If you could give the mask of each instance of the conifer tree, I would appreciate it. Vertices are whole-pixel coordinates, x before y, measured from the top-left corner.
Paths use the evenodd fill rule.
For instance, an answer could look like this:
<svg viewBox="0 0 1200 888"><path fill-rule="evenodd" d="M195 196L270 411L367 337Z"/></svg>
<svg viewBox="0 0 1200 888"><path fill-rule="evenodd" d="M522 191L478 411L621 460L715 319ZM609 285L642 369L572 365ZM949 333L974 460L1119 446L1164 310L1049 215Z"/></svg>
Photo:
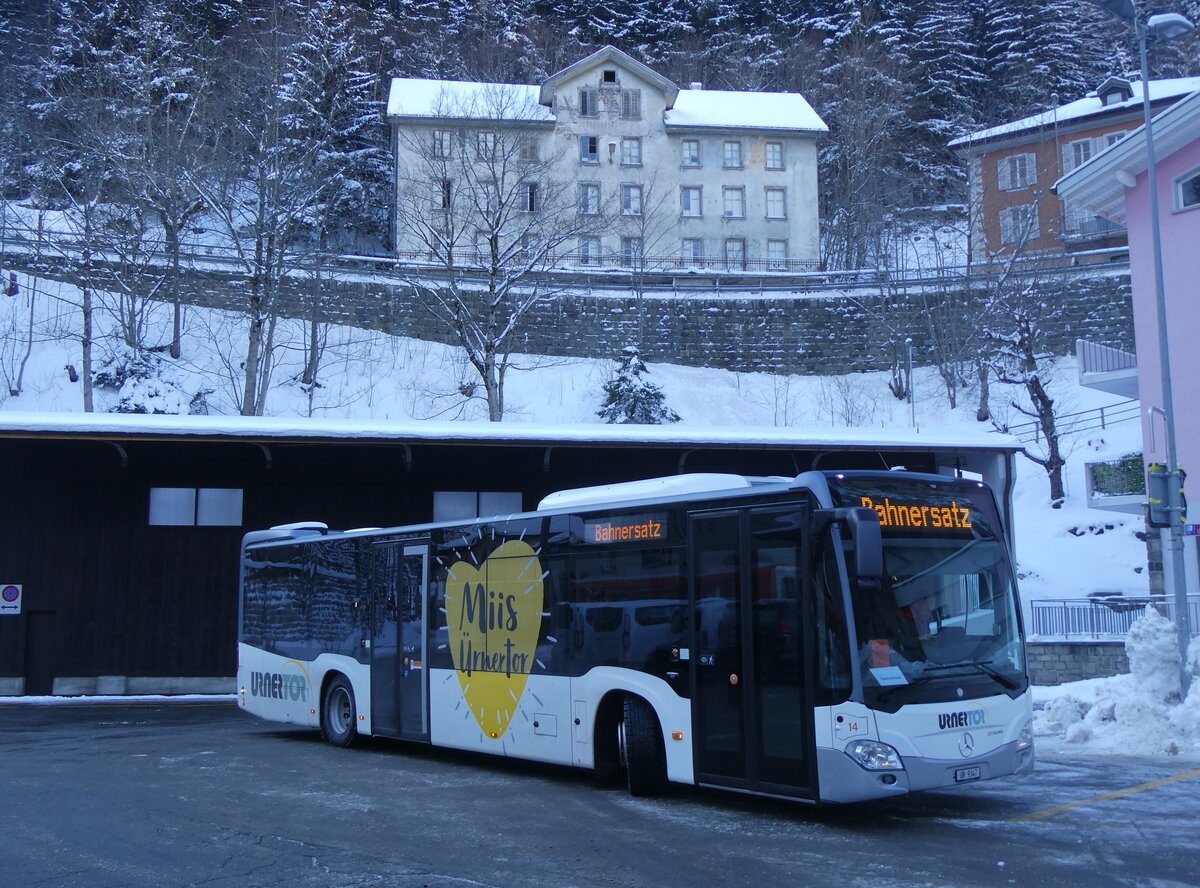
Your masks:
<svg viewBox="0 0 1200 888"><path fill-rule="evenodd" d="M612 378L604 384L605 402L596 414L611 424L662 424L679 422L681 417L666 405L664 393L659 387L644 377L650 374L637 348L631 345L623 349L623 357Z"/></svg>

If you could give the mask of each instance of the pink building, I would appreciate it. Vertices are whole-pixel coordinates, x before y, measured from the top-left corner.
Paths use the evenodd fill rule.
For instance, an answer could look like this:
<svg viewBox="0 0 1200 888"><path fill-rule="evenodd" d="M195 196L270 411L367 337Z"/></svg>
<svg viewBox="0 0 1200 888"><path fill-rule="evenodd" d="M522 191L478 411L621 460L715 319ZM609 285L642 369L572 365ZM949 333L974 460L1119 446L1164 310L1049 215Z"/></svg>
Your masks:
<svg viewBox="0 0 1200 888"><path fill-rule="evenodd" d="M1197 564L1196 522L1200 522L1200 257L1200 93L1196 91L1156 116L1153 121L1165 299L1176 439L1180 466L1192 472L1186 483L1191 534L1185 536L1184 551L1188 593L1200 593L1200 569ZM1120 361L1095 365L1098 387L1112 392L1122 376L1134 376L1142 409L1143 463L1166 463L1159 344L1145 131L1141 127L1059 180L1054 187L1058 195L1128 228L1133 293L1136 349L1135 367L1119 368Z"/></svg>

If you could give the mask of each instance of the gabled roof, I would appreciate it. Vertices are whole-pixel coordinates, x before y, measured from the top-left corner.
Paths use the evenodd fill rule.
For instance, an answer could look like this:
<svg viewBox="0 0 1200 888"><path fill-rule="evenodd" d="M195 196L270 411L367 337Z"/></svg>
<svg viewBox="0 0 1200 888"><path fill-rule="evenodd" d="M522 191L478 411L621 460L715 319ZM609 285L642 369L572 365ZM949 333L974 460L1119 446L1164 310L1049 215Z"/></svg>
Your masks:
<svg viewBox="0 0 1200 888"><path fill-rule="evenodd" d="M392 79L387 107L387 118L399 120L422 120L445 119L475 121L503 121L552 125L556 119L553 107L554 87L564 79L604 65L621 65L663 89L666 99L665 123L668 129L759 129L815 134L827 132L827 125L799 93L751 92L681 88L621 51L609 45L551 76L542 85L502 84L409 78Z"/></svg>
<svg viewBox="0 0 1200 888"><path fill-rule="evenodd" d="M615 47L608 45L552 75L541 85L540 100L543 105L552 105L555 90L560 82L587 72L591 69L607 64L624 67L659 87L665 95L668 110L673 106L679 87L669 80Z"/></svg>
<svg viewBox="0 0 1200 888"><path fill-rule="evenodd" d="M1147 169L1145 129L1143 125L1058 180L1052 188L1059 196L1115 222L1123 223L1126 218L1125 189L1136 183L1136 178ZM1156 159L1160 161L1189 144L1200 139L1200 87L1194 92L1152 118L1153 137Z"/></svg>
<svg viewBox="0 0 1200 888"><path fill-rule="evenodd" d="M1092 93L1085 97L1038 114L975 132L951 141L948 145L953 148L969 148L984 142L1006 137L1012 137L1070 123L1082 122L1089 118L1101 119L1109 115L1118 115L1138 110L1142 100L1142 83L1138 81L1130 84L1132 95L1127 101L1105 105L1097 93ZM1200 88L1200 77L1151 80L1149 91L1151 102L1160 103L1167 100L1184 96Z"/></svg>

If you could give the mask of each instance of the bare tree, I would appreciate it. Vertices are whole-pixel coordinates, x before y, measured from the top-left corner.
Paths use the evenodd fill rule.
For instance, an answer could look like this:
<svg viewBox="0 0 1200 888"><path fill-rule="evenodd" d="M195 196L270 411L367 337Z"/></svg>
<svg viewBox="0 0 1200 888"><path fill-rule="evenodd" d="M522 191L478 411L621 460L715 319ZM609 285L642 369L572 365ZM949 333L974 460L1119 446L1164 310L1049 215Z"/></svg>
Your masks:
<svg viewBox="0 0 1200 888"><path fill-rule="evenodd" d="M222 109L215 99L209 118L227 121L223 131L215 137L205 163L186 177L233 247L233 255L247 276L246 313L248 326L245 358L241 363L243 382L237 406L242 415L263 415L275 361L275 333L280 313L280 282L300 261L304 252L293 248L311 210L322 202L330 182L321 173L320 158L328 144L301 126L307 120L292 88L295 58L290 49L298 34L295 7L279 0L264 10L264 24L239 39L225 69L226 80L219 85L226 104Z"/></svg>
<svg viewBox="0 0 1200 888"><path fill-rule="evenodd" d="M552 267L558 249L597 229L601 218L578 213L575 182L560 176L559 151L549 150L550 140L539 141L538 121L545 122L544 111L526 91L491 85L467 95L445 91L435 101L435 116L447 120L472 120L472 125L451 129L448 123L412 127L399 135L397 210L398 242L415 245L431 266L406 268L404 278L422 304L452 331L479 379L462 383L461 392L469 397L481 383L490 421L500 421L504 414L504 383L517 330L531 308L559 292L540 272Z"/></svg>
<svg viewBox="0 0 1200 888"><path fill-rule="evenodd" d="M1036 214L1031 212L1017 233L1011 251L991 265L996 270L987 279L984 303L984 326L988 349L982 358L999 382L1019 387L1028 404L1015 397L1009 400L1013 410L1036 421L1039 432L1035 444L1024 451L1027 457L1046 471L1049 483L1051 505L1058 509L1064 497L1063 469L1066 463L1062 430L1059 423L1061 404L1051 394L1055 357L1044 343L1044 329L1057 321L1064 311L1061 300L1044 291L1037 264L1023 257L1024 247L1033 234Z"/></svg>
<svg viewBox="0 0 1200 888"><path fill-rule="evenodd" d="M639 350L645 350L645 324L644 297L648 274L656 264L661 262L663 254L676 230L675 220L669 215L674 206L675 193L671 188L660 183L655 172L622 186L623 189L637 189L621 195L617 229L622 238L622 263L630 269L631 288L636 301L638 327L636 344Z"/></svg>

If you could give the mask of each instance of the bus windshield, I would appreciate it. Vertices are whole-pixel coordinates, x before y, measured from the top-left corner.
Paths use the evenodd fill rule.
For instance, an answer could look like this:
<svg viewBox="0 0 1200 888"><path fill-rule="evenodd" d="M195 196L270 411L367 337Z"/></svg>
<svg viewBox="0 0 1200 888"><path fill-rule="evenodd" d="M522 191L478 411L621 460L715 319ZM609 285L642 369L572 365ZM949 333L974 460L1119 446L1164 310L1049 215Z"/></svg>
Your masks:
<svg viewBox="0 0 1200 888"><path fill-rule="evenodd" d="M1017 694L1026 688L1024 653L1017 615L1015 586L990 491L969 482L854 478L848 475L841 478L836 495L841 504L872 508L879 514L883 540L884 574L877 589L856 588L852 595L861 675L867 704L892 711L905 703L957 698L967 693L974 698L998 693Z"/></svg>

